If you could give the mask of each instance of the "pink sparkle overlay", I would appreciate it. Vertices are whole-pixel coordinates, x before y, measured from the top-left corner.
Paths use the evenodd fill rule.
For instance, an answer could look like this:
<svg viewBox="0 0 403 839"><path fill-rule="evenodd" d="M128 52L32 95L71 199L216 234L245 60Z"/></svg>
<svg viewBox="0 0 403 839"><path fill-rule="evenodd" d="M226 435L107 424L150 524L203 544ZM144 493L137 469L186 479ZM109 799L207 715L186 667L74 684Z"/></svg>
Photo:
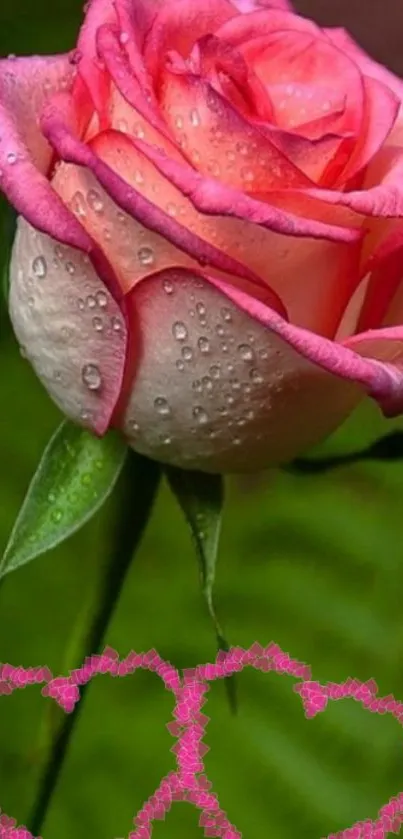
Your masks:
<svg viewBox="0 0 403 839"><path fill-rule="evenodd" d="M206 663L181 673L154 650L139 654L133 651L125 658L121 659L116 651L108 647L100 654L86 658L81 668L71 671L69 675L54 677L47 667L25 668L4 664L0 665L0 695L10 695L13 691L34 684L44 684L41 695L54 699L66 713L71 713L80 698L80 687L100 673L123 677L133 673L138 669L145 669L155 673L161 678L167 690L173 693L175 704L172 721L167 724L168 732L177 740L171 750L176 757L176 769L163 778L158 787L133 819L134 828L127 839L151 839L153 821L164 819L173 802L186 801L192 803L200 812L199 824L206 837L220 837L224 839L242 839L242 834L231 822L219 802L205 771L203 757L210 748L202 742L209 719L202 711L211 681L228 677L249 667L265 672L271 671L292 676L298 680L293 689L300 696L306 718L310 719L325 710L329 701L352 698L372 713L390 714L403 725L403 704L391 695L379 698L377 684L372 680L365 682L350 677L343 683L328 682L324 685L312 680L309 666L292 658L272 641L266 648L255 642L249 649L234 646L226 653L219 653L214 663ZM330 834L326 839L380 839L391 834L398 834L403 820L403 793L393 797L380 810L376 819L360 821L336 834ZM34 839L25 826L17 827L15 820L0 812L0 839Z"/></svg>

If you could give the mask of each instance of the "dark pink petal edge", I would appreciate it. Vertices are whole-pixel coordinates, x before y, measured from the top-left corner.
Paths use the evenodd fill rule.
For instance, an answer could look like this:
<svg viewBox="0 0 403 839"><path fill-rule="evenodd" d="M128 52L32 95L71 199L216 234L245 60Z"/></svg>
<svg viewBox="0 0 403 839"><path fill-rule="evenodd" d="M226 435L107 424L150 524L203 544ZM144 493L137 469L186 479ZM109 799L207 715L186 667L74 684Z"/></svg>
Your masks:
<svg viewBox="0 0 403 839"><path fill-rule="evenodd" d="M403 367L361 356L354 351L354 346L363 341L395 341L402 342L402 360L403 358L403 326L369 331L339 344L286 322L280 315L260 301L214 277L206 276L209 281L249 315L277 334L300 354L326 371L339 377L363 385L369 395L376 399L387 416L399 415L403 410Z"/></svg>
<svg viewBox="0 0 403 839"><path fill-rule="evenodd" d="M300 217L294 214L280 210L221 183L217 180L200 174L187 164L174 161L163 151L142 141L131 138L133 145L149 159L163 175L175 185L192 203L198 211L211 215L229 216L257 224L275 232L296 237L308 237L343 242L354 242L359 240L362 234L360 229L342 227Z"/></svg>

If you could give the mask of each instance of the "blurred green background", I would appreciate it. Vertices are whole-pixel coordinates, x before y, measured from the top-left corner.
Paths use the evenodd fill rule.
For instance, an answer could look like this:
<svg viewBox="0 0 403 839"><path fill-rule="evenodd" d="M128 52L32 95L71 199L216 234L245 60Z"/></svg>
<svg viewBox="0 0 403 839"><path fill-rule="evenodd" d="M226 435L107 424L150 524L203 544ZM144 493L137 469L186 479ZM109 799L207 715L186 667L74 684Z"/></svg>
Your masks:
<svg viewBox="0 0 403 839"><path fill-rule="evenodd" d="M382 691L403 698L403 625L401 604L403 587L403 464L367 464L338 470L331 475L305 478L274 472L229 483L216 587L217 608L230 643L248 646L257 639L264 645L273 639L294 656L312 664L315 679L376 678ZM317 839L375 813L389 797L403 789L403 734L394 720L367 714L350 700L334 705L312 721L305 721L300 700L292 691L293 679L246 672L238 678L239 716L230 715L222 683L214 683L210 692L206 766L221 803L246 838ZM130 833L132 817L175 761L169 750L173 742L165 728L173 703L157 678L140 672L126 680L97 679L91 687L43 833L45 837L110 839ZM214 637L199 590L197 566L181 515L164 487L141 548L134 562L106 641L123 655L153 647L178 667L191 666L215 656ZM47 664L56 673L63 672L67 648L110 551L112 505L108 504L84 530L61 548L7 577L0 591L0 660L25 666ZM19 353L3 310L1 316L0 550L5 544L31 476L59 416ZM43 758L43 717L51 701L42 699L36 687L0 699L0 807L24 823L32 805ZM0 53L54 52L73 45L81 11L77 0L16 0L0 5ZM372 51L398 69L396 46L397 5L392 2L306 3L299 7L333 24L345 21ZM318 453L352 451L400 423L385 423L374 406L364 405ZM177 804L164 824L156 822L153 836L158 839L198 839L198 813L187 804ZM369 8L381 25L366 43Z"/></svg>

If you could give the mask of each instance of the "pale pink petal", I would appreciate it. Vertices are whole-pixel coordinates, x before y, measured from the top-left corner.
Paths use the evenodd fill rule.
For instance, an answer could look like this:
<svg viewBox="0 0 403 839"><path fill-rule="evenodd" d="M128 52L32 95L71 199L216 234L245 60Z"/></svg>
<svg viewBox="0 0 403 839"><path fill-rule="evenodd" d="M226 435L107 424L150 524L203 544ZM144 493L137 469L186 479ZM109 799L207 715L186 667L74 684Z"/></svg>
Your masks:
<svg viewBox="0 0 403 839"><path fill-rule="evenodd" d="M226 295L227 287L206 276L178 270L155 275L136 286L131 295L135 319L143 350L123 422L123 428L130 444L138 451L164 462L187 468L213 472L233 472L252 471L289 460L336 428L365 394L365 389L327 371L310 359L308 354L297 350L263 319L247 312L243 294L233 291L235 303ZM280 316L262 305L265 315L276 324Z"/></svg>
<svg viewBox="0 0 403 839"><path fill-rule="evenodd" d="M275 332L301 354L328 372L364 387L369 395L376 399L386 416L397 415L403 411L403 369L401 351L403 354L403 327L395 327L383 330L375 330L352 337L340 344L288 323L259 301L219 280L210 277L211 282L251 316Z"/></svg>
<svg viewBox="0 0 403 839"><path fill-rule="evenodd" d="M47 236L36 231L24 220L20 218L14 244L10 268L10 315L17 338L23 351L52 398L65 414L74 421L100 434L104 434L109 426L121 389L125 362L127 338L126 326L118 306L95 272L87 256L70 247L61 246Z"/></svg>
<svg viewBox="0 0 403 839"><path fill-rule="evenodd" d="M244 46L252 39L271 34L276 31L291 30L295 32L295 38L301 33L309 34L323 39L322 30L314 22L282 8L275 8L268 13L267 9L254 12L244 15L238 15L222 25L216 32L216 36L223 39L236 46Z"/></svg>

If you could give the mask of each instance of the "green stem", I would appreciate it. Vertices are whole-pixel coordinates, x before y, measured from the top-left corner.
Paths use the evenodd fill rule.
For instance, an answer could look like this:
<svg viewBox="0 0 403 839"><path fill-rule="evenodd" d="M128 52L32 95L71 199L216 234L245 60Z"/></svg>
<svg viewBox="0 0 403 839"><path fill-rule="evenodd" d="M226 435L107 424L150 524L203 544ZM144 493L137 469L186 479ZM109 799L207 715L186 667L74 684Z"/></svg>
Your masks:
<svg viewBox="0 0 403 839"><path fill-rule="evenodd" d="M93 612L90 616L82 643L77 646L76 659L72 664L72 669L80 666L86 656L99 652L102 647L105 633L118 602L132 558L139 544L145 527L148 521L159 483L160 468L157 464L130 451L117 488L117 514L113 537L111 555L106 565L99 586ZM54 793L65 762L67 752L81 712L86 693L90 683L81 686L81 698L72 713L63 717L54 734L40 780L38 792L28 824L30 832L35 836L40 835Z"/></svg>

